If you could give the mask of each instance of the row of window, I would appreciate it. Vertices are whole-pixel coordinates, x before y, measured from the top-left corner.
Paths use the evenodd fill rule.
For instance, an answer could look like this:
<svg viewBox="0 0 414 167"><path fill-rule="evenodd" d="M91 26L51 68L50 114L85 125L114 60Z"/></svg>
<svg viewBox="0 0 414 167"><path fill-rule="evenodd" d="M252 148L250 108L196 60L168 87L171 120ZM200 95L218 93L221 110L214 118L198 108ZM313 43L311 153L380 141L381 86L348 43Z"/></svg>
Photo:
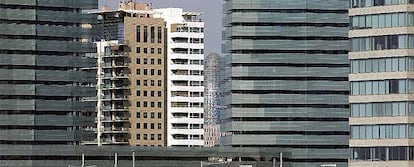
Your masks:
<svg viewBox="0 0 414 167"><path fill-rule="evenodd" d="M150 114L150 118L153 119L155 119L155 112L151 112ZM143 113L143 117L142 118L148 118L148 112L142 112ZM157 113L157 118L160 119L162 118L162 113L160 112ZM136 113L136 118L141 118L141 116L141 112L137 112Z"/></svg>
<svg viewBox="0 0 414 167"><path fill-rule="evenodd" d="M149 48L150 52L148 52L148 48L143 48L143 53L146 54L150 53L153 54L155 53L155 49L154 48L150 48L150 50ZM157 48L157 54L162 54L162 48ZM137 47L136 49L136 53L141 53L141 47Z"/></svg>
<svg viewBox="0 0 414 167"><path fill-rule="evenodd" d="M142 123L143 126L142 128L145 129L155 129L155 123ZM141 123L136 123L136 129L141 129L141 124ZM157 123L157 129L162 129L162 125L161 123ZM150 125L149 127L147 126Z"/></svg>
<svg viewBox="0 0 414 167"><path fill-rule="evenodd" d="M155 91L142 91L142 95L145 97L152 96L150 97L155 97ZM139 90L136 91L136 96L141 96L141 91ZM157 91L157 96L160 97L162 96L162 92L161 91Z"/></svg>
<svg viewBox="0 0 414 167"><path fill-rule="evenodd" d="M351 29L361 29L378 28L382 28L401 27L414 26L414 13L390 13L386 14L378 14L370 15L352 16L351 19Z"/></svg>
<svg viewBox="0 0 414 167"><path fill-rule="evenodd" d="M369 81L363 81L351 82L351 95L375 95L394 94L399 94L414 93L414 80L411 79L407 80L403 79L395 80L397 79L393 80L389 80Z"/></svg>
<svg viewBox="0 0 414 167"><path fill-rule="evenodd" d="M148 64L155 65L155 60L154 58L148 59L150 58L143 58L143 60L142 58L143 64ZM136 64L141 64L141 59L139 58L136 59ZM162 64L162 59L157 59L157 64L160 65Z"/></svg>
<svg viewBox="0 0 414 167"><path fill-rule="evenodd" d="M414 0L351 0L350 3L351 8L359 8L375 6L395 5L404 4L414 4Z"/></svg>
<svg viewBox="0 0 414 167"><path fill-rule="evenodd" d="M360 160L377 161L381 161L402 160L414 160L414 146L409 146L411 147L369 147L351 148L351 160Z"/></svg>
<svg viewBox="0 0 414 167"><path fill-rule="evenodd" d="M148 36L148 26L143 26L143 33L141 30L141 26L139 25L137 26L136 27L136 42L140 43L141 41L145 43L147 43L149 38L151 43L155 43L155 28L154 26L150 26L150 36ZM162 27L157 27L157 41L158 43L162 43ZM143 39L141 36L143 35ZM142 38L142 40L140 39Z"/></svg>
<svg viewBox="0 0 414 167"><path fill-rule="evenodd" d="M148 73L148 69L143 69L143 75L150 75L154 76L155 74L155 69L151 69L149 70L150 72ZM137 69L136 72L137 75L141 75L141 69ZM160 70L157 70L157 75L162 75L162 70L158 69Z"/></svg>
<svg viewBox="0 0 414 167"><path fill-rule="evenodd" d="M414 57L395 57L393 58L385 58L365 59L361 59L351 60L351 73L366 73L385 72L389 72L414 71Z"/></svg>
<svg viewBox="0 0 414 167"><path fill-rule="evenodd" d="M142 80L143 81L142 85L145 86L149 86L147 85L154 86L155 86L155 80L147 80ZM137 80L136 79L136 84L137 86L141 86L141 80ZM162 80L158 80L157 82L157 86L162 86ZM148 82L148 81L149 81L149 85Z"/></svg>
<svg viewBox="0 0 414 167"><path fill-rule="evenodd" d="M414 47L414 35L389 35L385 36L376 36L368 37L352 38L351 41L351 51L372 51L377 50L398 49L413 49Z"/></svg>
<svg viewBox="0 0 414 167"><path fill-rule="evenodd" d="M351 139L361 139L359 140L366 139L399 139L410 138L414 138L414 125L412 124L406 125L408 124L397 124L395 125L369 125L355 126L351 126Z"/></svg>
<svg viewBox="0 0 414 167"><path fill-rule="evenodd" d="M402 116L410 115L414 114L414 102L385 102L383 103L369 103L351 104L351 117L383 117Z"/></svg>
<svg viewBox="0 0 414 167"><path fill-rule="evenodd" d="M143 138L142 140L155 140L155 134L143 134ZM162 134L157 134L157 140L162 140ZM142 134L136 134L136 138L137 140L141 140L141 135ZM150 136L150 138L147 137Z"/></svg>
<svg viewBox="0 0 414 167"><path fill-rule="evenodd" d="M143 101L142 104L143 107L149 107L154 108L155 106L155 102L151 102ZM162 108L162 102L157 102L157 106L158 108ZM141 102L139 101L136 102L136 107L141 107Z"/></svg>

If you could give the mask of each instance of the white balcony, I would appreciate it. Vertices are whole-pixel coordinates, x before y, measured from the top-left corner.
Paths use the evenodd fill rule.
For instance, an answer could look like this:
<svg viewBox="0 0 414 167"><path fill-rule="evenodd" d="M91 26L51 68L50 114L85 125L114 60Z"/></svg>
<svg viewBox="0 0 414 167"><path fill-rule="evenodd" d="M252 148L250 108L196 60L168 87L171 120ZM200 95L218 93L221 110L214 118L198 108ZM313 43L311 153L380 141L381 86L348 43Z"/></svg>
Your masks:
<svg viewBox="0 0 414 167"><path fill-rule="evenodd" d="M184 107L186 108L182 107L170 107L172 108L168 108L168 112L171 113L204 113L204 108L196 108Z"/></svg>
<svg viewBox="0 0 414 167"><path fill-rule="evenodd" d="M170 130L170 134L181 134L196 135L203 135L204 133L204 129L177 129L171 128L173 129L168 129Z"/></svg>
<svg viewBox="0 0 414 167"><path fill-rule="evenodd" d="M190 118L186 117L182 118L178 118L172 117L174 118L170 118L169 121L172 124L177 123L181 123L196 124L203 124L204 122L204 118Z"/></svg>

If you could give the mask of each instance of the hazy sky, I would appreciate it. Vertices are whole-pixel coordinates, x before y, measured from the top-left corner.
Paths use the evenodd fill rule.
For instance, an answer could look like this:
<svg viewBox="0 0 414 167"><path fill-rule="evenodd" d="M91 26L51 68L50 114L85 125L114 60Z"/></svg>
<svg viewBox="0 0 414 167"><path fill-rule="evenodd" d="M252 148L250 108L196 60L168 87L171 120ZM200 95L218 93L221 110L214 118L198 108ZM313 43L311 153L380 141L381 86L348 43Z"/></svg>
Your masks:
<svg viewBox="0 0 414 167"><path fill-rule="evenodd" d="M222 16L222 8L223 0L134 0L137 2L143 2L152 3L154 8L171 7L179 7L184 9L184 11L188 11L203 12L203 18L205 22L205 41L206 45L205 52L206 55L210 53L215 52L221 54L221 44ZM105 4L109 4L112 8L116 7L120 0L99 0L101 8Z"/></svg>

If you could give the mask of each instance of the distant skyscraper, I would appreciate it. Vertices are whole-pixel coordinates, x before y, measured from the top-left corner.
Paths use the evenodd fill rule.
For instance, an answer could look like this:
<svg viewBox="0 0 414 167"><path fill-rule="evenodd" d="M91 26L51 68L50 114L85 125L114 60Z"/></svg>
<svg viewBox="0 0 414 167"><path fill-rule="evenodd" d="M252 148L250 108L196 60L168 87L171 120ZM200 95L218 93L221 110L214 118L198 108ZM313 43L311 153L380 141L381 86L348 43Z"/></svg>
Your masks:
<svg viewBox="0 0 414 167"><path fill-rule="evenodd" d="M84 54L92 52L92 45L81 41L86 41L84 25L88 24L91 18L81 13L83 9L95 9L98 4L97 0L67 1L48 1L44 0L30 1L7 1L1 0L0 5L0 130L0 149L12 147L17 151L38 152L32 145L80 145L82 140L92 136L82 132L84 127L91 124L92 120L85 118L86 111L94 112L94 104L81 102L85 97L94 96L95 73L83 71L84 68L92 67L95 63L92 59L86 58ZM11 164L9 166L19 166L24 164ZM26 161L25 165L32 162Z"/></svg>
<svg viewBox="0 0 414 167"><path fill-rule="evenodd" d="M212 147L220 144L220 137L221 133L220 132L219 119L220 113L224 110L223 101L223 87L224 89L223 80L224 69L223 66L223 59L219 54L213 53L208 55L205 59L204 70L205 83L204 94L204 100L205 98L204 106L205 110L204 117L204 146L208 147Z"/></svg>
<svg viewBox="0 0 414 167"><path fill-rule="evenodd" d="M224 145L236 147L279 147L288 148L292 153L291 159L294 166L318 167L324 165L347 166L348 156L348 139L349 135L348 120L349 113L348 96L349 92L348 75L349 66L347 58L348 46L348 19L347 15L348 1L340 0L321 1L317 0L305 1L299 0L243 1L239 0L226 0L224 6L224 22L225 30L223 35L225 43L223 48L226 54L227 77L225 102L227 107L221 128L228 135L221 140Z"/></svg>
<svg viewBox="0 0 414 167"><path fill-rule="evenodd" d="M349 121L351 128L350 146L351 152L349 167L369 166L406 167L414 165L414 145L413 141L414 133L414 123L412 119L414 111L414 78L412 71L414 71L414 35L413 31L414 21L413 1L377 0L352 0L349 12L351 23L351 29L349 33L352 42L349 56L351 67L351 73L349 77L351 84L351 94L349 98L351 113Z"/></svg>

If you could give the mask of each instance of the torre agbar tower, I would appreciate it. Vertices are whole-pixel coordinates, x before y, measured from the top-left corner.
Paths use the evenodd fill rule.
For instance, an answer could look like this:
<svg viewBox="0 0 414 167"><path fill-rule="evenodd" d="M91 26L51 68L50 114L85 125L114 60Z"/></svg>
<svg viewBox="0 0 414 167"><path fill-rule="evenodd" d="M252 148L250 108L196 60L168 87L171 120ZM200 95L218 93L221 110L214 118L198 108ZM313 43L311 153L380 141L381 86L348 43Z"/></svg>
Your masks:
<svg viewBox="0 0 414 167"><path fill-rule="evenodd" d="M349 65L347 53L349 49L348 30L348 11L349 1L344 0L226 0L224 6L224 31L223 35L225 43L223 48L226 54L226 84L225 103L227 108L222 119L221 130L227 135L222 138L222 145L236 147L280 147L288 149L293 154L290 158L294 167L347 166L349 152L348 147L349 129L348 125L349 107L348 102L349 86L348 79Z"/></svg>
<svg viewBox="0 0 414 167"><path fill-rule="evenodd" d="M83 97L95 96L95 89L92 84L95 80L95 73L83 71L84 68L92 67L95 63L92 59L86 58L85 54L93 51L91 45L83 42L86 30L84 25L94 19L89 19L80 12L85 9L97 8L98 0L67 0L63 1L53 0L0 0L0 147L1 159L15 159L2 164L8 166L36 166L35 161L29 161L19 164L20 161L30 157L17 157L18 152L27 152L39 153L36 148L48 148L52 149L59 145L80 145L82 140L88 140L86 133L82 133L84 126L88 126L85 111L94 112L94 105L89 103L82 103ZM93 117L90 122L93 126Z"/></svg>
<svg viewBox="0 0 414 167"><path fill-rule="evenodd" d="M414 5L412 0L352 0L349 12L351 23L351 28L349 35L352 41L349 57L351 65L349 79L351 83L351 94L349 98L351 113L349 121L351 129L350 146L351 151L350 166L405 167L414 166L414 144L412 138L414 138L414 123L412 118L414 111L414 77L413 73L414 69L414 21Z"/></svg>

